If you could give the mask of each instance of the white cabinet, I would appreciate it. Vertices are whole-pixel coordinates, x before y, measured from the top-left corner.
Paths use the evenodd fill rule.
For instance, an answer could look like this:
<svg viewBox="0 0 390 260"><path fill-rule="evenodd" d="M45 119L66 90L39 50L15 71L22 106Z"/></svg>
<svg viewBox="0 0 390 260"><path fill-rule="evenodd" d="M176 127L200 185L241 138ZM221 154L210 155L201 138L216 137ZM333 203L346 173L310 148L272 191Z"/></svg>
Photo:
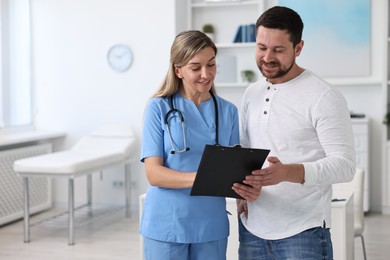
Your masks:
<svg viewBox="0 0 390 260"><path fill-rule="evenodd" d="M332 202L331 207L331 230L330 228L332 242L333 246L333 255L334 259L339 260L354 260L354 218L353 193L341 193L339 194L335 194L337 198L345 199L345 201Z"/></svg>
<svg viewBox="0 0 390 260"><path fill-rule="evenodd" d="M255 42L233 43L234 39L239 26L244 25L255 24L257 19L264 9L264 2L259 0L223 1L187 0L188 12L187 29L192 29L201 30L205 24L212 24L214 28L214 41L218 47L217 60L217 68L216 87L245 87L249 84L242 81L241 72L244 70L252 70L258 79L260 76L255 60ZM228 74L231 75L233 71L233 80L230 76L228 81L219 79L226 78L222 75ZM229 60L229 62L218 62L218 60L224 61Z"/></svg>
<svg viewBox="0 0 390 260"><path fill-rule="evenodd" d="M369 199L370 174L369 169L369 118L352 118L352 127L354 138L355 149L356 155L356 167L364 169L365 173L364 186L364 198L363 207L365 212L369 211L370 206Z"/></svg>
<svg viewBox="0 0 390 260"><path fill-rule="evenodd" d="M230 234L228 238L227 256L227 260L234 260L238 259L239 238L238 223L237 207L236 203L236 199L230 198L226 198L226 204L227 202L226 208L228 212L230 212L229 218L229 222Z"/></svg>
<svg viewBox="0 0 390 260"><path fill-rule="evenodd" d="M383 184L382 186L384 190L383 192L382 213L390 215L390 141L385 142L384 154L385 152L384 161L384 167L383 180Z"/></svg>

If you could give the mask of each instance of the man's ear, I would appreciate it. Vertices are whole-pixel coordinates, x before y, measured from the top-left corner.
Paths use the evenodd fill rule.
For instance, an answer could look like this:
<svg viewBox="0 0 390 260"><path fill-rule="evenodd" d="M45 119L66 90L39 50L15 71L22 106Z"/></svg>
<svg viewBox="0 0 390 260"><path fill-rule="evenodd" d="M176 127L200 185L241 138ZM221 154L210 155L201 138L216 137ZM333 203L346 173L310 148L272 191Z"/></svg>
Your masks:
<svg viewBox="0 0 390 260"><path fill-rule="evenodd" d="M304 41L302 40L296 45L295 50L295 55L296 57L299 56L302 50L304 45Z"/></svg>

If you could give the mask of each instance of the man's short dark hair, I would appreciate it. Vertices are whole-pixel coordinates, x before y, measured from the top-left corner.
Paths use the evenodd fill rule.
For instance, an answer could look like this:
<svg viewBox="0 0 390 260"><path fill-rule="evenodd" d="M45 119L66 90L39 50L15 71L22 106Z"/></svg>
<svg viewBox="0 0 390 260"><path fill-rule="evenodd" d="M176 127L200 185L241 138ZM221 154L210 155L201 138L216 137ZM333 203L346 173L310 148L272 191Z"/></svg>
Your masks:
<svg viewBox="0 0 390 260"><path fill-rule="evenodd" d="M301 18L298 13L291 9L286 7L280 6L274 6L263 13L258 19L256 23L256 31L261 26L266 27L264 28L274 29L287 30L290 36L290 40L293 44L294 47L301 41L303 28L304 26Z"/></svg>

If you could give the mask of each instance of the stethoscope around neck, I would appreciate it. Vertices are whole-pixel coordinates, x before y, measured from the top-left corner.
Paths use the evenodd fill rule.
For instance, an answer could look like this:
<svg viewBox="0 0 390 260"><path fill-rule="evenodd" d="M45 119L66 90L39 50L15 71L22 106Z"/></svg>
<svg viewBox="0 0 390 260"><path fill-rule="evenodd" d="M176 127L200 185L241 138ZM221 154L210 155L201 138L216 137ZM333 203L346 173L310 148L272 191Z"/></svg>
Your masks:
<svg viewBox="0 0 390 260"><path fill-rule="evenodd" d="M171 109L166 113L164 121L167 129L170 142L172 148L171 153L172 154L184 153L185 152L190 150L190 149L187 145L185 132L184 125L184 117L181 111L175 108L173 102L173 94L171 97L170 95L170 107ZM177 150L174 145L169 125L168 123L169 115L176 113L180 116L182 132L184 148L181 150ZM218 107L215 95L213 94L211 90L209 91L213 100L215 111L216 132L215 135L216 142L215 145L219 145L219 139L218 132L219 128L218 123L219 125L218 114Z"/></svg>

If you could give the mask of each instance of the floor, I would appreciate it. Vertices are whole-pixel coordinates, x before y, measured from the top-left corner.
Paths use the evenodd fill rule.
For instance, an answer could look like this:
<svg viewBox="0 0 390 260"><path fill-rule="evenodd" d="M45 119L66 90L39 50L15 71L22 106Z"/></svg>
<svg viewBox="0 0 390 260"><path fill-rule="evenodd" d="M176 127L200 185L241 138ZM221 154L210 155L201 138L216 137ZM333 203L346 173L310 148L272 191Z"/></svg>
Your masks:
<svg viewBox="0 0 390 260"><path fill-rule="evenodd" d="M83 220L84 216L76 215L78 225L75 231L75 239L76 244L73 246L68 246L67 227L67 217L64 215L53 220L35 225L31 228L31 243L23 243L23 221L19 221L0 227L0 259L5 260L22 260L27 259L32 260L36 259L43 260L59 260L72 259L89 260L93 259L116 260L128 259L135 260L140 259L140 251L138 229L138 214L134 212L130 218L125 218L125 213L123 209L115 209L106 214L98 218L94 218L93 221ZM372 214L367 214L365 223L366 225L364 234L368 260L390 260L390 215ZM47 217L63 211L63 209L54 209L49 211L33 216L30 222L33 224ZM361 242L359 238L355 238L355 260L362 260L363 256Z"/></svg>
<svg viewBox="0 0 390 260"><path fill-rule="evenodd" d="M98 215L101 217L94 217L92 222L90 216L86 222L85 214L76 210L75 221L77 224L75 230L75 245L69 246L68 241L67 214L46 222L40 223L31 228L30 243L23 243L23 221L19 221L0 228L0 260L6 260L10 259L15 260L33 259L46 260L66 260L70 259L81 260L105 260L140 259L140 254L138 228L138 214L133 212L130 218L125 218L125 209L113 209L109 208L110 212L107 214L99 212L93 212L94 215ZM62 209L54 209L31 217L31 223L37 223L48 216L51 217L67 210Z"/></svg>
<svg viewBox="0 0 390 260"><path fill-rule="evenodd" d="M368 260L390 260L390 215L372 214L367 214L365 217L365 229L363 233L364 238L366 247L367 257ZM363 255L361 239L359 238L355 238L355 260L364 260Z"/></svg>

